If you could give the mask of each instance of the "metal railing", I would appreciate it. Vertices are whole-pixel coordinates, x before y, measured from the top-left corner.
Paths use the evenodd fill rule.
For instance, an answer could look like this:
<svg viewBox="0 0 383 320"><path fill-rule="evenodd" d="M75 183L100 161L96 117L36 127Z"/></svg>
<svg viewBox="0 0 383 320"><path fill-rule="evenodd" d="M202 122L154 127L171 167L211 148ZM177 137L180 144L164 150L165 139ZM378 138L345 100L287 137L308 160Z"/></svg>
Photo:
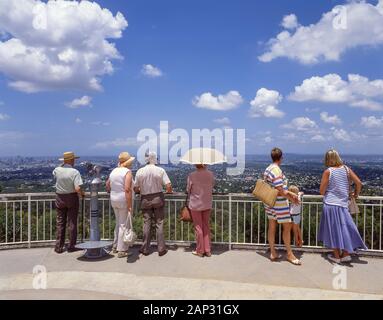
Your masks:
<svg viewBox="0 0 383 320"><path fill-rule="evenodd" d="M17 244L26 245L30 247L36 243L51 242L55 240L56 224L55 193L32 193L30 194L0 194L0 248ZM267 228L268 220L263 208L263 204L248 194L229 194L227 195L214 195L213 200L213 209L211 215L211 233L213 243L226 245L230 248L234 245L267 245ZM383 197L371 197L361 196L358 201L360 213L353 217L358 229L370 252L383 253L382 246L382 219ZM166 195L165 220L165 236L168 243L190 242L194 241L194 233L192 224L181 222L178 215L179 210L184 204L185 196L181 194ZM322 206L322 196L304 195L301 228L303 235L304 247L313 249L322 248L318 240L318 230ZM115 223L114 214L107 193L99 193L100 222L100 232L102 239L113 239ZM79 232L79 240L86 240L89 236L90 199L88 195L81 203L78 228ZM135 199L134 226L139 238L142 236L143 217L139 212L139 198ZM278 244L282 244L281 228L279 228L276 239Z"/></svg>

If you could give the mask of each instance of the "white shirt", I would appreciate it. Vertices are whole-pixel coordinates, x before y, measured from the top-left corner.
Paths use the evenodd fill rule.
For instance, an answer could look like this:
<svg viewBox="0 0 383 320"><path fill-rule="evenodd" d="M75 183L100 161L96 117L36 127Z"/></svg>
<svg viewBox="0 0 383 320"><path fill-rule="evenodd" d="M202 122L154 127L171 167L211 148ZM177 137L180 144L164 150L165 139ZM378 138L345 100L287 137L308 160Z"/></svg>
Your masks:
<svg viewBox="0 0 383 320"><path fill-rule="evenodd" d="M170 184L170 180L165 170L164 169L153 164L149 164L142 168L137 171L134 186L140 188L141 195L145 195L163 192L163 187L168 184Z"/></svg>
<svg viewBox="0 0 383 320"><path fill-rule="evenodd" d="M65 164L61 166L54 169L53 174L56 180L56 184L55 185L56 189L56 193L61 194L66 194L75 193L75 187L83 185L83 182L80 174L78 170L74 169L70 164Z"/></svg>
<svg viewBox="0 0 383 320"><path fill-rule="evenodd" d="M113 170L109 177L110 184L111 190L110 196L112 202L125 203L126 203L125 188L125 181L127 173L131 171L128 168L124 167L118 167L114 169Z"/></svg>
<svg viewBox="0 0 383 320"><path fill-rule="evenodd" d="M296 216L301 214L302 204L297 204L291 203L290 207L290 211L291 215ZM300 192L298 194L298 198L299 202L301 202L303 194L304 193Z"/></svg>

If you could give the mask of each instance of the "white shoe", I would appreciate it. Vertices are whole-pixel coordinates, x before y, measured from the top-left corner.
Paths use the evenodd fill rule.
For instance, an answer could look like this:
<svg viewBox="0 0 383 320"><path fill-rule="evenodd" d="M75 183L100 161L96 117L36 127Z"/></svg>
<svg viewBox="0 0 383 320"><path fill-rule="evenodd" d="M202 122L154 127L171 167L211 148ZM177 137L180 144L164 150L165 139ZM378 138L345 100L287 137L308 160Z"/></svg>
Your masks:
<svg viewBox="0 0 383 320"><path fill-rule="evenodd" d="M336 262L334 263L340 264L341 260L341 259L336 258L331 254L330 254L326 257L329 257L327 258L333 262Z"/></svg>
<svg viewBox="0 0 383 320"><path fill-rule="evenodd" d="M349 255L347 256L346 256L340 259L341 262L351 262L352 260L351 256Z"/></svg>

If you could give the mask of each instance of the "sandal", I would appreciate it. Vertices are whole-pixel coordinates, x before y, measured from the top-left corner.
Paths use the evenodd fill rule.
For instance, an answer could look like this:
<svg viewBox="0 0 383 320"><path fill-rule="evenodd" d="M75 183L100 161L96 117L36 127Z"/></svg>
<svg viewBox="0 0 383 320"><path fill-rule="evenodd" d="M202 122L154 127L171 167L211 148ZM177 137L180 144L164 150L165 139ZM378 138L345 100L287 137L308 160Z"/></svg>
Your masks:
<svg viewBox="0 0 383 320"><path fill-rule="evenodd" d="M301 266L302 264L301 260L297 258L293 259L291 259L287 258L287 261L296 266Z"/></svg>
<svg viewBox="0 0 383 320"><path fill-rule="evenodd" d="M332 254L328 254L330 255L327 255L327 258L331 261L335 263L340 264L341 260L340 258L335 258Z"/></svg>
<svg viewBox="0 0 383 320"><path fill-rule="evenodd" d="M345 263L351 262L352 260L351 256L350 255L346 255L348 256L345 256L341 258L340 257L340 262Z"/></svg>
<svg viewBox="0 0 383 320"><path fill-rule="evenodd" d="M202 258L204 255L199 253L196 251L192 251L193 256L194 255Z"/></svg>
<svg viewBox="0 0 383 320"><path fill-rule="evenodd" d="M123 258L128 257L128 252L118 252L117 258L118 257L119 258Z"/></svg>

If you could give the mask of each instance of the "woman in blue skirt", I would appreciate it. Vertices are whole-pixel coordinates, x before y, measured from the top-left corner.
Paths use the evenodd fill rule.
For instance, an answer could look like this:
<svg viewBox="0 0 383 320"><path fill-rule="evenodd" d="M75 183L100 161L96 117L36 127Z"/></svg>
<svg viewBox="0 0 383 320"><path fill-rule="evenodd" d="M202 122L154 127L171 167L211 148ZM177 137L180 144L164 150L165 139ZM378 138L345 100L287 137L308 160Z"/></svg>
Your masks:
<svg viewBox="0 0 383 320"><path fill-rule="evenodd" d="M323 242L324 246L333 249L333 253L327 257L332 261L338 263L351 261L350 253L354 253L358 249L367 249L352 218L348 208L348 201L350 196L357 198L362 188L362 184L359 178L351 169L344 165L337 151L335 150L329 150L325 156L325 165L327 168L323 174L319 192L324 196L323 205L323 212L320 222L318 240ZM355 189L350 195L350 181L354 182Z"/></svg>

